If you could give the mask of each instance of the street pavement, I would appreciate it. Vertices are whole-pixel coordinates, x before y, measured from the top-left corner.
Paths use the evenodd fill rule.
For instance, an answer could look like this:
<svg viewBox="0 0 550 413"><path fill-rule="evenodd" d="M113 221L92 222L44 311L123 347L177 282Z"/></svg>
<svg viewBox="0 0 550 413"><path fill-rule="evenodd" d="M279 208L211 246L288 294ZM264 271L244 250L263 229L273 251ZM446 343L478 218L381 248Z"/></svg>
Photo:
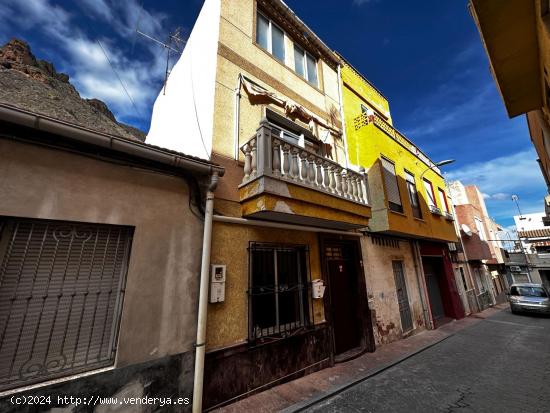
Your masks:
<svg viewBox="0 0 550 413"><path fill-rule="evenodd" d="M550 317L514 315L507 309L459 332L441 342L392 367L308 408L308 412L488 412L519 412L523 413L550 412Z"/></svg>

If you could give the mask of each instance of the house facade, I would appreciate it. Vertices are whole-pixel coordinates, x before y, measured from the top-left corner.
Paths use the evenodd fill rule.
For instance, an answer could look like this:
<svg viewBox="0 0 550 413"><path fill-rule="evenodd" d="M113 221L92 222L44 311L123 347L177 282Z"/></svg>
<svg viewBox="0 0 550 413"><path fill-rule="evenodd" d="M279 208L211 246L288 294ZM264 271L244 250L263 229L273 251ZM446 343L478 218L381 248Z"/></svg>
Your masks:
<svg viewBox="0 0 550 413"><path fill-rule="evenodd" d="M447 319L463 318L464 313L455 284L448 243L456 241L451 206L444 180L436 164L406 137L394 128L387 99L365 78L342 57L341 77L348 161L350 168L364 167L368 169L371 198L372 215L369 225L368 236L362 238L363 252L368 262L367 279L377 342L382 343L398 339L419 329L436 327Z"/></svg>
<svg viewBox="0 0 550 413"><path fill-rule="evenodd" d="M279 382L293 378L374 349L374 345L359 229L367 227L371 213L366 172L362 168L347 169L343 135L338 71L339 59L283 2L274 0L216 1L206 0L184 51L155 105L151 129L146 142L173 148L183 145L200 151L225 168L226 174L215 193L211 264L225 273L224 293L208 305L203 407L209 409ZM185 130L196 131L195 142L183 140ZM210 114L208 120L195 116L193 104L201 115ZM192 89L196 91L194 102L187 103ZM178 117L171 116L171 108L178 108ZM194 66L197 59L204 59L199 68Z"/></svg>
<svg viewBox="0 0 550 413"><path fill-rule="evenodd" d="M190 403L197 304L200 241L203 227L200 210L193 206L201 202L201 188L213 172L223 176L223 169L203 160L150 146L138 141L98 132L9 105L0 104L0 325L0 411L20 411L22 406L10 402L12 395L50 397L52 407L64 407L67 403L59 402L57 396L74 395L80 397L180 397L182 407Z"/></svg>
<svg viewBox="0 0 550 413"><path fill-rule="evenodd" d="M508 266L510 278L515 282L519 282L526 279L536 283L541 283L550 286L550 229L545 224L546 215L544 212L514 216L514 220L520 245L518 253L525 253L525 266L519 266L512 262Z"/></svg>
<svg viewBox="0 0 550 413"><path fill-rule="evenodd" d="M550 35L547 28L550 21L550 6L546 0L509 0L504 6L500 0L470 0L469 7L487 53L492 73L503 100L509 118L525 114L531 139L538 156L537 160L548 189L550 185L550 102ZM550 199L547 195L544 200L545 214L545 224L550 226Z"/></svg>
<svg viewBox="0 0 550 413"><path fill-rule="evenodd" d="M505 275L506 271L504 266L505 258L502 242L499 237L499 232L503 230L494 220L489 217L483 196L475 185L464 186L460 181L455 181L449 184L450 192L457 218L457 230L461 238L461 244L463 248L461 263L467 267L460 271L466 273L464 284L468 287L468 298L472 312L476 312L505 299L505 292L507 288ZM469 295L475 295L474 299Z"/></svg>

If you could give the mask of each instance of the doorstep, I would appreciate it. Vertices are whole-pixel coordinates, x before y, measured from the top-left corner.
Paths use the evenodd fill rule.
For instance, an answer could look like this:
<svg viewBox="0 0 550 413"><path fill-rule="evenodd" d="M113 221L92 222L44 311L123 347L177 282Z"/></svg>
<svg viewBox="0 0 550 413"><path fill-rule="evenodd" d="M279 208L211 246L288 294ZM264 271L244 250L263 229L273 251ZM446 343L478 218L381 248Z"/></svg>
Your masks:
<svg viewBox="0 0 550 413"><path fill-rule="evenodd" d="M314 403L324 399L376 374L418 353L431 347L453 335L457 332L477 323L509 306L506 304L498 304L472 316L450 322L434 330L427 330L398 341L381 346L373 353L366 353L352 360L340 363L333 366L269 389L213 411L220 413L233 413L250 412L267 413L283 411L287 413L300 411Z"/></svg>

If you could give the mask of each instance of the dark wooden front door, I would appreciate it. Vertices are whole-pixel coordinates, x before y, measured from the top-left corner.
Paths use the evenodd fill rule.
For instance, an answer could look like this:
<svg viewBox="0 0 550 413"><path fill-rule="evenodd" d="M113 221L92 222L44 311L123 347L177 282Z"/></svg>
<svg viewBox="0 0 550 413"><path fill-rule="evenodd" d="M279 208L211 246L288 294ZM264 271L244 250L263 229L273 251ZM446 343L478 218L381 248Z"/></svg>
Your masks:
<svg viewBox="0 0 550 413"><path fill-rule="evenodd" d="M445 317L445 312L440 288L439 281L439 275L437 269L432 260L427 260L423 259L422 261L426 280L426 284L428 291L432 315L433 319L436 320Z"/></svg>
<svg viewBox="0 0 550 413"><path fill-rule="evenodd" d="M342 259L328 261L331 306L332 312L335 347L335 353L340 354L360 346L360 327L358 297L358 288L355 269L350 261Z"/></svg>

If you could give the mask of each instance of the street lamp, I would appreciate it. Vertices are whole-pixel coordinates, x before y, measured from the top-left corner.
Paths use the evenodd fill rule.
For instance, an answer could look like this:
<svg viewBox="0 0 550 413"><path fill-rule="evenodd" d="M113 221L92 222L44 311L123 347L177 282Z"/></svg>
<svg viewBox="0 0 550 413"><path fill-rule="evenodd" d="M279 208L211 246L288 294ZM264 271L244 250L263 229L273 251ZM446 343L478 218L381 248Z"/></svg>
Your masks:
<svg viewBox="0 0 550 413"><path fill-rule="evenodd" d="M522 215L519 205L519 201L518 203L519 197L517 195L513 194L511 197L511 198L516 204L519 214L519 219L521 220L525 219Z"/></svg>
<svg viewBox="0 0 550 413"><path fill-rule="evenodd" d="M453 159L447 159L435 163L431 166L425 169L420 176L421 179L425 173L429 170L431 170L435 167L438 167L447 165L455 162L455 160Z"/></svg>

